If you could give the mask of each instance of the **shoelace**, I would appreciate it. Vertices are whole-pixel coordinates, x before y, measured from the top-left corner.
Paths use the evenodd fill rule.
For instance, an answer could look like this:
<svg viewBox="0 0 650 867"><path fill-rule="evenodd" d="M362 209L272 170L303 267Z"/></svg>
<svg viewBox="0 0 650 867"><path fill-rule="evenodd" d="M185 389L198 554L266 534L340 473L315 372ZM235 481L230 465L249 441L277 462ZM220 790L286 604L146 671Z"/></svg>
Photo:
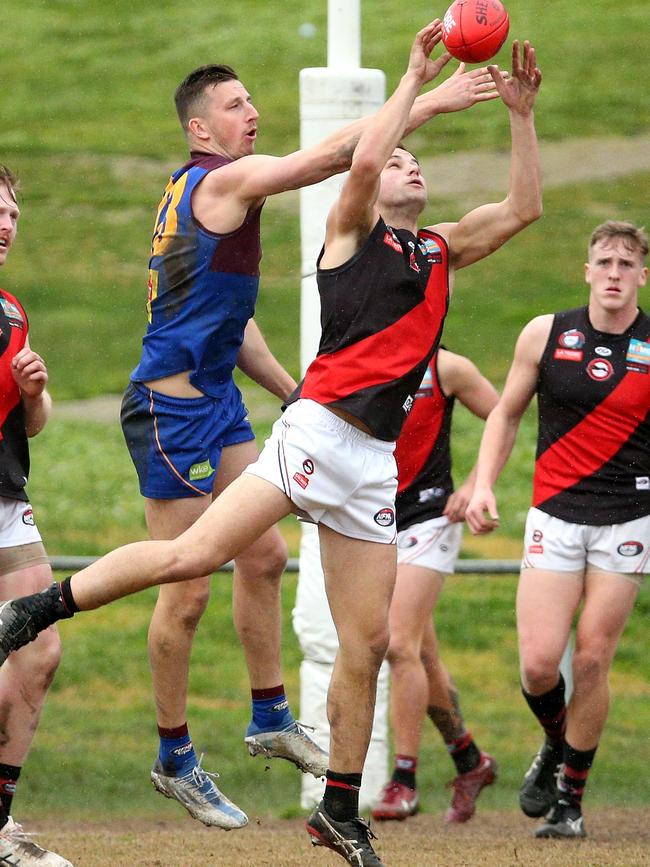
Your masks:
<svg viewBox="0 0 650 867"><path fill-rule="evenodd" d="M196 766L192 769L191 776L192 779L195 784L200 787L205 783L207 778L214 780L218 779L220 775L218 772L207 772L202 766L202 762L204 757L204 753L201 753L199 760Z"/></svg>

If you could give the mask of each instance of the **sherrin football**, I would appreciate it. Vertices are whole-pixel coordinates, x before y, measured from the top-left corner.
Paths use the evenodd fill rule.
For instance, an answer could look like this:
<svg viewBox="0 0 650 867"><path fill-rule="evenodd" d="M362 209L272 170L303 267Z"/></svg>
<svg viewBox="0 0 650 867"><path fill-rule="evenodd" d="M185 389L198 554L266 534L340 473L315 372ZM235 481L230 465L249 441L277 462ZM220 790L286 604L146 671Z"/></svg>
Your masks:
<svg viewBox="0 0 650 867"><path fill-rule="evenodd" d="M509 15L500 0L455 0L444 15L442 41L450 54L461 61L472 63L480 63L490 59L499 51L507 37L509 29Z"/></svg>

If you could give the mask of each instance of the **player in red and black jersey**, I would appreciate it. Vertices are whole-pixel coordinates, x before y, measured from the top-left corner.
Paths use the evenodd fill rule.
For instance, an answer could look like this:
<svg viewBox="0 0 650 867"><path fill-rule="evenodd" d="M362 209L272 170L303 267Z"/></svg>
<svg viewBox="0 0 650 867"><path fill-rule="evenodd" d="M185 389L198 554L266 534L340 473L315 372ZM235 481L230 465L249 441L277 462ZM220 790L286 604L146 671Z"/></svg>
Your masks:
<svg viewBox="0 0 650 867"><path fill-rule="evenodd" d="M365 824L357 817L358 788L370 732L378 671L388 645L388 608L395 578L395 480L394 444L428 362L437 349L453 272L485 257L541 214L541 186L533 110L541 78L532 47L526 42L522 62L518 43L514 43L512 75L506 77L495 67L457 73L437 90L440 111L458 110L500 96L511 116L512 162L509 193L502 202L475 209L456 223L443 223L418 233L417 222L428 197L417 160L397 144L409 128L409 117L417 93L449 60L448 54L433 62L428 56L441 37L441 21L435 21L417 34L406 71L392 97L363 127L346 181L329 217L318 276L336 292L337 305L326 298L323 311L323 344L304 381L302 399L295 399L275 426L260 458L219 496L187 531L170 541L142 542L119 549L42 595L23 598L0 608L0 659L27 641L47 624L81 609L94 608L146 587L209 574L239 553L282 517L294 512L318 523L328 596L341 644L328 701L332 723L328 780L324 801L311 816L307 827L315 843L332 848L350 863L380 867ZM390 280L363 281L359 262L370 264L369 250L384 260L390 256Z"/></svg>
<svg viewBox="0 0 650 867"><path fill-rule="evenodd" d="M551 810L535 836L565 838L585 836L581 807L582 795L609 710L608 673L620 637L636 598L650 554L650 318L638 306L638 291L647 281L648 240L645 232L628 222L608 221L593 230L584 274L590 289L588 306L534 319L522 330L502 397L487 422L480 450L475 491L466 515L474 533L490 532L499 522L492 488L511 450L521 416L536 392L538 397L539 431L532 506L526 525L523 560L517 599L517 617L523 695L545 731L545 742L526 775L520 793L520 806L528 816L541 816ZM573 692L567 707L563 678L558 667L580 604L573 661Z"/></svg>
<svg viewBox="0 0 650 867"><path fill-rule="evenodd" d="M447 574L453 573L460 547L465 510L473 489L475 470L455 491L451 473L450 434L453 408L457 399L480 418L485 419L498 401L498 393L470 360L442 348L431 361L415 398L414 405L397 442L398 492L396 502L397 530L397 576L390 609L390 643L389 647L391 720L396 754L393 772L371 813L378 820L403 820L419 809L416 776L423 721L427 713L442 736L456 768L453 799L445 817L449 823L463 823L472 817L480 790L495 780L496 762L478 748L464 722L456 689L440 657L432 617Z"/></svg>
<svg viewBox="0 0 650 867"><path fill-rule="evenodd" d="M46 386L48 378L46 367L41 357L30 348L27 316L20 302L6 290L0 288L0 600L10 599L18 593L36 592L50 586L53 574L25 490L29 472L28 438L39 433L49 418L51 402ZM0 864L41 865L45 867L71 867L70 862L53 852L45 850L29 839L11 816L12 802L22 767L28 755L46 697L61 656L61 648L57 629L53 626L41 634L36 641L16 654L0 672L1 737L0 742ZM20 211L16 200L17 178L9 169L0 164L0 266L4 265L15 239Z"/></svg>

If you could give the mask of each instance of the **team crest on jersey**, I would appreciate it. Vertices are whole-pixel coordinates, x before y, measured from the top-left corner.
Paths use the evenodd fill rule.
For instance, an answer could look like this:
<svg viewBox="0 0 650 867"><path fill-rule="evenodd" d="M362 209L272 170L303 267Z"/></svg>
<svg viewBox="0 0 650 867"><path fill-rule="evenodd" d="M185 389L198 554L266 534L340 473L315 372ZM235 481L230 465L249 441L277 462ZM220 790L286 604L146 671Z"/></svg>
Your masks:
<svg viewBox="0 0 650 867"><path fill-rule="evenodd" d="M626 367L628 371L647 374L650 368L650 343L633 338L631 338L626 355Z"/></svg>
<svg viewBox="0 0 650 867"><path fill-rule="evenodd" d="M612 364L608 360L599 358L600 359L592 359L588 364L586 369L589 376L596 381L606 381L612 376L614 371Z"/></svg>
<svg viewBox="0 0 650 867"><path fill-rule="evenodd" d="M421 237L418 244L419 248L426 258L429 263L434 264L441 264L443 260L441 248L432 238L426 237Z"/></svg>
<svg viewBox="0 0 650 867"><path fill-rule="evenodd" d="M374 521L379 525L385 527L391 526L394 522L395 518L393 509L389 508L383 508L377 512L374 516Z"/></svg>
<svg viewBox="0 0 650 867"><path fill-rule="evenodd" d="M0 304L5 315L12 326L22 329L24 326L24 317L17 306L5 298L0 298Z"/></svg>
<svg viewBox="0 0 650 867"><path fill-rule="evenodd" d="M395 234L392 229L389 228L384 235L383 242L397 252L401 254L403 250L398 238Z"/></svg>
<svg viewBox="0 0 650 867"><path fill-rule="evenodd" d="M577 329L570 329L559 335L558 342L559 346L566 349L579 349L583 347L585 343L585 335Z"/></svg>
<svg viewBox="0 0 650 867"><path fill-rule="evenodd" d="M617 549L618 553L622 556L629 557L637 556L643 552L644 548L642 543L634 540L630 540L619 545Z"/></svg>

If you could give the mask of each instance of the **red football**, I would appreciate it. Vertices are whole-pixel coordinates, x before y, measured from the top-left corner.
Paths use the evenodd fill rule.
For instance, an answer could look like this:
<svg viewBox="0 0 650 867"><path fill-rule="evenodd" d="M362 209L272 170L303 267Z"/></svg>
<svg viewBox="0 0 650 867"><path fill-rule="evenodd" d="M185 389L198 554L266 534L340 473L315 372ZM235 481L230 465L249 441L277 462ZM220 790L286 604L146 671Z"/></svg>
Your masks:
<svg viewBox="0 0 650 867"><path fill-rule="evenodd" d="M449 53L459 60L472 63L483 62L493 57L499 50L507 37L509 28L509 15L500 0L455 0L446 12L443 21L443 33L442 40Z"/></svg>

